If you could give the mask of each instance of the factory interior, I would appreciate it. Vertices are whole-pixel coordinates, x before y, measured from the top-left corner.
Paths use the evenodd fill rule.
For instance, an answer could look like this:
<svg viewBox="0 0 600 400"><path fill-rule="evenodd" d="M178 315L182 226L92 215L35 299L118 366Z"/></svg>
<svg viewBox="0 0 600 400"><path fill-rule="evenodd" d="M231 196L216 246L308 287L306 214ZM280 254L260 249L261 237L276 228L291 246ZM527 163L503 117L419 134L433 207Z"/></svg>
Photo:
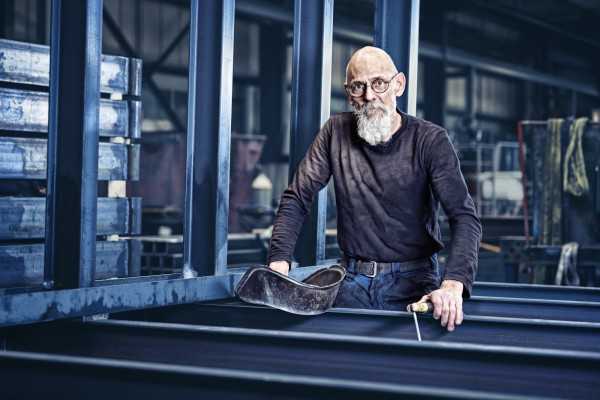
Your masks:
<svg viewBox="0 0 600 400"><path fill-rule="evenodd" d="M0 398L162 399L189 396L210 399L600 399L600 31L600 0L1 0L0 13ZM367 45L383 49L406 78L405 91L396 99L399 111L443 127L454 148L481 230L474 281L462 304L465 320L451 332L440 325L436 311L348 308L333 305L340 281L348 278L342 226L347 199L336 198L337 181L325 181L309 207L294 248L288 278L269 269L269 249L282 196L327 120L356 111L347 80L351 56ZM442 280L450 261L457 228L442 202L432 228L442 248L434 254ZM291 288L272 294L272 281L306 289L306 296L290 297ZM329 298L309 312L312 290ZM372 260L373 281L379 265L410 260ZM265 280L251 288L252 272ZM325 280L326 273L339 274L335 284ZM377 94L374 81L363 92Z"/></svg>

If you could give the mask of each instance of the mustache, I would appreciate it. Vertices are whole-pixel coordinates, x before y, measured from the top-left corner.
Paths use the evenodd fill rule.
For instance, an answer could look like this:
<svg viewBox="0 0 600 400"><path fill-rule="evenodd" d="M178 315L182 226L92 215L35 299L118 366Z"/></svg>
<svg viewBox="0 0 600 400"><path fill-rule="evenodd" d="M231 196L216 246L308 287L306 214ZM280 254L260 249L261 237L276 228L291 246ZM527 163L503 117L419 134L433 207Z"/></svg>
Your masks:
<svg viewBox="0 0 600 400"><path fill-rule="evenodd" d="M355 115L359 117L364 116L368 116L369 113L373 111L379 110L383 112L385 116L386 115L388 114L388 110L385 106L372 103L368 103L363 106L363 107L359 109L355 109Z"/></svg>

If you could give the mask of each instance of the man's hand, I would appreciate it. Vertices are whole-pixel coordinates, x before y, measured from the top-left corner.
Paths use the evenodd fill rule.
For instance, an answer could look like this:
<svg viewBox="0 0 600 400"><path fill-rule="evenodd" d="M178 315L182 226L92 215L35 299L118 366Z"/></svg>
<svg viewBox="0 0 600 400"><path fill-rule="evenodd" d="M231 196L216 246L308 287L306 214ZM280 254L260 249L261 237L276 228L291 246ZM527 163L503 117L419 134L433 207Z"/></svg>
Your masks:
<svg viewBox="0 0 600 400"><path fill-rule="evenodd" d="M453 280L446 280L442 282L440 289L434 291L427 295L422 297L419 303L428 301L432 303L434 309L433 314L434 318L438 320L441 316L441 325L445 327L447 326L448 331L453 331L456 326L461 324L463 320L462 302L463 286L461 282Z"/></svg>
<svg viewBox="0 0 600 400"><path fill-rule="evenodd" d="M289 270L290 270L290 266L288 262L286 261L273 261L275 262L271 262L268 266L269 268L282 274L288 276Z"/></svg>

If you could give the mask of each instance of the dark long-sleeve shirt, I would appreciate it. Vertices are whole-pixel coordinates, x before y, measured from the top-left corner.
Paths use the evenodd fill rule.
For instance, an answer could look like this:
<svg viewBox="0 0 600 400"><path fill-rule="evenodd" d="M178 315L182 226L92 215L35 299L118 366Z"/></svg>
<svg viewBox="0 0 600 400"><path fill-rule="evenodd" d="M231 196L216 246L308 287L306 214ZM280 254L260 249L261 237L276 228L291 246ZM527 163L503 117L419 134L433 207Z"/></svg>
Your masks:
<svg viewBox="0 0 600 400"><path fill-rule="evenodd" d="M366 260L381 262L404 262L430 256L443 248L438 220L440 203L448 219L451 232L451 247L444 278L463 282L466 296L470 295L477 268L477 260L481 231L481 226L461 172L457 155L445 130L432 123L398 111L402 117L402 126L387 144L371 146L358 137L354 113L341 113L331 117L323 126L297 170L293 181L283 193L274 226L268 258L269 262L283 260L291 262L293 251L302 223L316 195L333 175L338 216L337 237L339 248L348 255Z"/></svg>

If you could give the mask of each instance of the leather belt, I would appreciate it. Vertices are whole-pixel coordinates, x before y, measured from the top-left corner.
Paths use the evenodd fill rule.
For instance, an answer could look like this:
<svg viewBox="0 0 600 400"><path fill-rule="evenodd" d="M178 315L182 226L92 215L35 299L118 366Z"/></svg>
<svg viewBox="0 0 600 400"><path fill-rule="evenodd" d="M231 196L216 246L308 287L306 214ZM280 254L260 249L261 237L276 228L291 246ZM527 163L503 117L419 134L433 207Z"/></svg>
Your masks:
<svg viewBox="0 0 600 400"><path fill-rule="evenodd" d="M388 274L392 272L392 265L395 263L389 262L363 261L352 257L350 257L343 253L342 256L342 264L349 272L357 274L362 274L368 277L373 277L377 275ZM427 258L420 259L406 262L401 262L397 263L400 271L407 270L412 270L416 267L421 267L429 264L429 259Z"/></svg>
<svg viewBox="0 0 600 400"><path fill-rule="evenodd" d="M363 261L350 257L343 253L342 259L348 271L352 273L365 275L369 277L373 277L379 274L388 274L392 272L392 263L387 263L372 261Z"/></svg>

